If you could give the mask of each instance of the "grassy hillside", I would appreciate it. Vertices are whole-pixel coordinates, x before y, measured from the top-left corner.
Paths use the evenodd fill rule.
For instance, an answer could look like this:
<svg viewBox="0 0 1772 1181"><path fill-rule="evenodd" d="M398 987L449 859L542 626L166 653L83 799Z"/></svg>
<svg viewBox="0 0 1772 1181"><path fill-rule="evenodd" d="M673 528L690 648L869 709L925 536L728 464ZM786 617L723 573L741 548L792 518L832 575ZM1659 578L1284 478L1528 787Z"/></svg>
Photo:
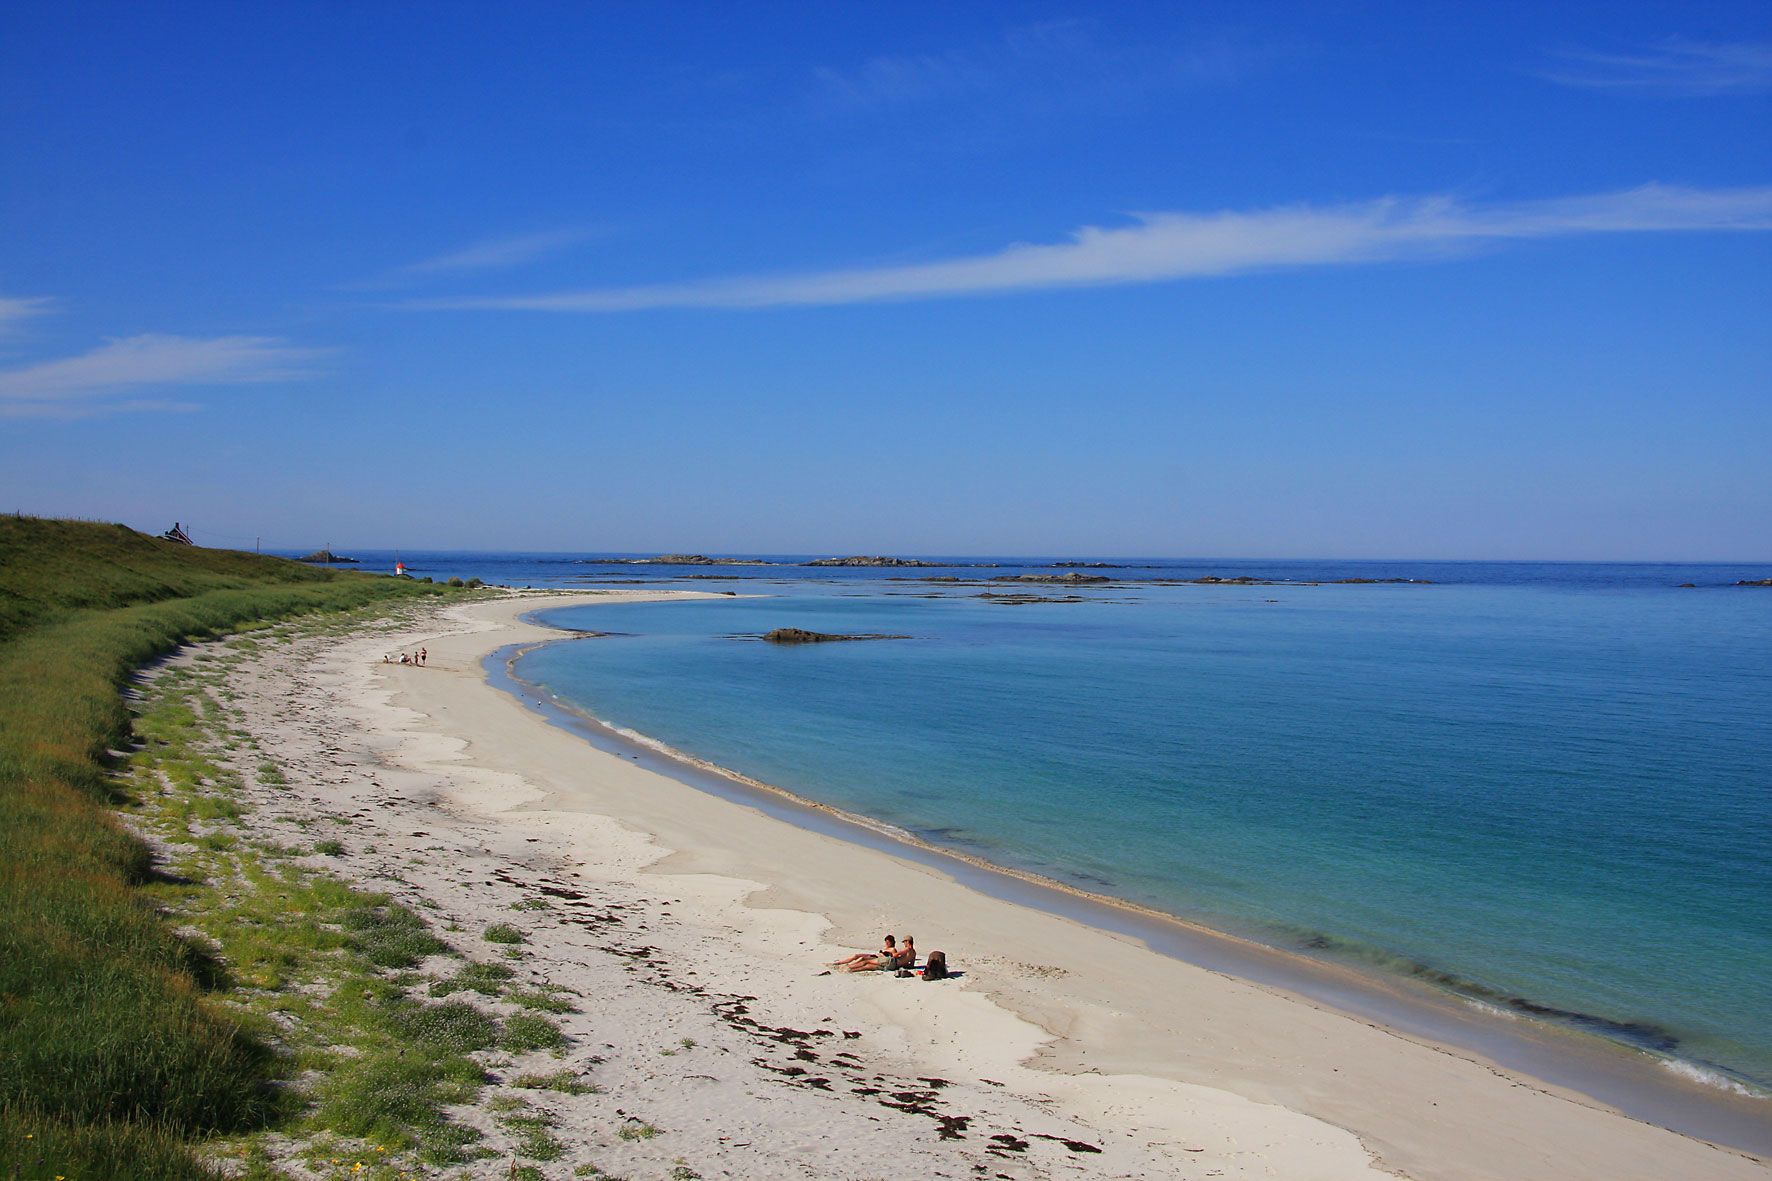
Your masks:
<svg viewBox="0 0 1772 1181"><path fill-rule="evenodd" d="M204 995L221 981L218 968L176 936L135 890L150 871L148 852L108 811L110 751L130 744L130 718L119 693L132 671L191 638L221 634L260 620L360 607L380 599L451 593L443 588L246 554L173 545L114 525L0 517L0 1177L53 1176L150 1179L211 1176L182 1147L189 1139L262 1125L274 1112L273 1064L264 1048Z"/></svg>
<svg viewBox="0 0 1772 1181"><path fill-rule="evenodd" d="M343 573L297 562L234 551L195 548L153 538L120 525L0 515L0 641L44 617L68 610L114 608L198 595L209 591L281 584L314 586L336 582Z"/></svg>

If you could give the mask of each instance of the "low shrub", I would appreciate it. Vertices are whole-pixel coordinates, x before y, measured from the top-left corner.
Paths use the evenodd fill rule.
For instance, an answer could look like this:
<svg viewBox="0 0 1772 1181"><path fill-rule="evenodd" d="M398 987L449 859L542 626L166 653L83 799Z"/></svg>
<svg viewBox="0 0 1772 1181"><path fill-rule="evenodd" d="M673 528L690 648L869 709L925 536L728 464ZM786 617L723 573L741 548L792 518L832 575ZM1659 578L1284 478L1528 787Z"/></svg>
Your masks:
<svg viewBox="0 0 1772 1181"><path fill-rule="evenodd" d="M382 899L379 904L356 908L343 915L342 924L351 933L351 947L377 966L396 969L413 967L427 957L449 951L448 945L431 933L422 919L411 911Z"/></svg>
<svg viewBox="0 0 1772 1181"><path fill-rule="evenodd" d="M512 990L506 999L524 1008L559 1014L577 1011L575 1006L561 995L545 991L530 989L524 990Z"/></svg>
<svg viewBox="0 0 1772 1181"><path fill-rule="evenodd" d="M499 1048L513 1054L517 1054L544 1049L559 1049L567 1043L566 1035L549 1019L534 1013L520 1013L507 1018L503 1024L503 1031L498 1040Z"/></svg>
<svg viewBox="0 0 1772 1181"><path fill-rule="evenodd" d="M496 1042L501 1042L499 1022L489 1014L464 1001L447 1001L434 1005L407 1002L389 1009L388 1024L399 1035L445 1053L464 1054L491 1047Z"/></svg>
<svg viewBox="0 0 1772 1181"><path fill-rule="evenodd" d="M471 990L487 996L496 997L504 993L502 982L511 979L515 974L511 968L501 964L484 964L472 962L462 968L454 977L432 983L428 990L432 997L447 996L456 991Z"/></svg>

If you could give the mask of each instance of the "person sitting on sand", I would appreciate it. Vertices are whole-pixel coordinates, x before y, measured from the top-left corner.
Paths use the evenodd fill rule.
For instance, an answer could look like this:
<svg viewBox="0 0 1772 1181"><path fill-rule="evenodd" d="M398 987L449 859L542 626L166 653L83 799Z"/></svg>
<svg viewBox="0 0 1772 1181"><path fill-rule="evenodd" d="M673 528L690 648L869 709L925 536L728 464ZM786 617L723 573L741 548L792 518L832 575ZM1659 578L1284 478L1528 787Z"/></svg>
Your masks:
<svg viewBox="0 0 1772 1181"><path fill-rule="evenodd" d="M895 937L888 933L884 938L882 950L876 953L860 953L832 963L830 967L848 971L865 970L876 970L882 965L874 961L881 961L887 964L895 964L898 954ZM869 966L861 967L865 963Z"/></svg>
<svg viewBox="0 0 1772 1181"><path fill-rule="evenodd" d="M406 653L402 652L400 656L399 663L405 665L409 663L409 659Z"/></svg>
<svg viewBox="0 0 1772 1181"><path fill-rule="evenodd" d="M947 979L950 974L948 969L944 952L937 950L929 953L922 976L923 980L927 981Z"/></svg>
<svg viewBox="0 0 1772 1181"><path fill-rule="evenodd" d="M914 967L917 956L912 937L908 935L904 938L894 959L893 967L901 971L910 969Z"/></svg>

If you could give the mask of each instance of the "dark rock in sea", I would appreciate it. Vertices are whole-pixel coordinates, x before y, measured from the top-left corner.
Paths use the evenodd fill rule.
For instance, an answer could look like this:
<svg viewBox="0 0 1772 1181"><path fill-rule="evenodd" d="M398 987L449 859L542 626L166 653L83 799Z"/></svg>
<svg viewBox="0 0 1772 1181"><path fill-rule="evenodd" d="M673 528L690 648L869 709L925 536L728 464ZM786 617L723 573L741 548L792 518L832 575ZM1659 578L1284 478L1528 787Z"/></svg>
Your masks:
<svg viewBox="0 0 1772 1181"><path fill-rule="evenodd" d="M880 556L850 556L852 557L816 559L805 562L800 565L810 567L943 567L944 563Z"/></svg>
<svg viewBox="0 0 1772 1181"><path fill-rule="evenodd" d="M873 634L839 634L819 633L796 628L777 628L759 638L767 642L779 644L795 644L846 641L898 639L910 639L909 635Z"/></svg>
<svg viewBox="0 0 1772 1181"><path fill-rule="evenodd" d="M1683 589L1696 588L1696 584L1690 583L1685 583L1683 584L1678 584L1678 588Z"/></svg>
<svg viewBox="0 0 1772 1181"><path fill-rule="evenodd" d="M1127 568L1122 565L1104 562L1061 561L1052 563L1053 568L1113 569Z"/></svg>
<svg viewBox="0 0 1772 1181"><path fill-rule="evenodd" d="M999 593L985 591L973 596L996 605L1022 605L1038 603L1077 603L1094 601L1078 595L1054 596L1031 593Z"/></svg>
<svg viewBox="0 0 1772 1181"><path fill-rule="evenodd" d="M1761 586L1772 587L1772 578L1760 580L1746 580L1738 581L1737 586Z"/></svg>
<svg viewBox="0 0 1772 1181"><path fill-rule="evenodd" d="M758 559L726 558L711 558L704 555L669 554L651 558L631 559L610 559L608 564L634 564L688 566L708 566L727 565L764 566L777 564Z"/></svg>
<svg viewBox="0 0 1772 1181"><path fill-rule="evenodd" d="M1212 576L1208 575L1190 579L1150 579L1152 583L1167 585L1275 586L1364 585L1397 584L1432 585L1431 580L1403 578L1372 579L1366 578L1352 578L1333 580L1281 580L1265 579L1247 575L1231 577Z"/></svg>
<svg viewBox="0 0 1772 1181"><path fill-rule="evenodd" d="M1431 581L1405 578L1390 578L1380 579L1358 578L1345 578L1347 579L1331 580L1330 585L1357 585L1398 584L1412 584L1431 585Z"/></svg>
<svg viewBox="0 0 1772 1181"><path fill-rule="evenodd" d="M1073 571L1062 575L1030 574L993 576L991 581L998 582L1014 581L1036 583L1073 584L1088 583L1103 583L1113 581L1110 577L1102 575L1091 575Z"/></svg>
<svg viewBox="0 0 1772 1181"><path fill-rule="evenodd" d="M322 564L357 564L357 560L347 557L334 554L324 549L296 559L303 562Z"/></svg>

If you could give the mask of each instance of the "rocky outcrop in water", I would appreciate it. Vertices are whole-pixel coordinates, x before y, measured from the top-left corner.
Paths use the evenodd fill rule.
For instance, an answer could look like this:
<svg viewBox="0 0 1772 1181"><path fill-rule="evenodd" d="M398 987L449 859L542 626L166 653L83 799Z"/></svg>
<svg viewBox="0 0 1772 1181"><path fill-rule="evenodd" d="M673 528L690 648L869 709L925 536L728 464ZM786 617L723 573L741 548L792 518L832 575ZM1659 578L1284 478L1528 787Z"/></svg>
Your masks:
<svg viewBox="0 0 1772 1181"><path fill-rule="evenodd" d="M869 634L841 634L819 633L796 628L777 628L759 638L767 642L779 644L796 644L845 641L900 639L910 639L909 635Z"/></svg>
<svg viewBox="0 0 1772 1181"><path fill-rule="evenodd" d="M772 565L777 564L755 559L725 558L713 558L702 555L669 554L651 558L597 560L599 564L632 564L655 565L696 566L743 565L743 566Z"/></svg>
<svg viewBox="0 0 1772 1181"><path fill-rule="evenodd" d="M1084 574L1077 571L1071 571L1061 575L1039 574L1006 575L994 576L990 581L999 582L1017 582L1059 584L1103 583L1114 581L1109 576Z"/></svg>
<svg viewBox="0 0 1772 1181"><path fill-rule="evenodd" d="M1431 580L1402 578L1371 579L1358 577L1332 580L1307 579L1297 581L1264 579L1246 575L1237 577L1204 576L1192 579L1175 580L1169 579L1151 579L1156 583L1170 584L1242 586L1300 586L1406 584L1417 585L1432 585Z"/></svg>
<svg viewBox="0 0 1772 1181"><path fill-rule="evenodd" d="M944 563L932 562L883 556L849 556L851 557L816 559L801 564L808 567L942 567Z"/></svg>
<svg viewBox="0 0 1772 1181"><path fill-rule="evenodd" d="M297 559L303 562L321 564L357 564L357 560L347 557L334 554L328 550L323 549Z"/></svg>

